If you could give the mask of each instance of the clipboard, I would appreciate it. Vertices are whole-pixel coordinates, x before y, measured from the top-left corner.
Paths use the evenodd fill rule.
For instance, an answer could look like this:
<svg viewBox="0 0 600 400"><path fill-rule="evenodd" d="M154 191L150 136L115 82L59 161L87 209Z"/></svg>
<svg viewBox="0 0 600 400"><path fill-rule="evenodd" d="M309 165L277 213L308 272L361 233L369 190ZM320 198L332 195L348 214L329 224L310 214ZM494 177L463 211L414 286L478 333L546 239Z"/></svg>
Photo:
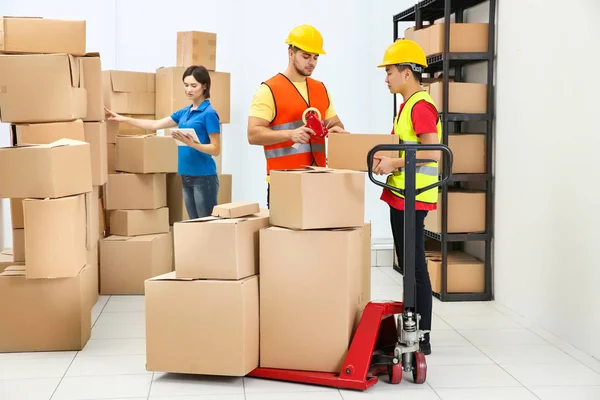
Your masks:
<svg viewBox="0 0 600 400"><path fill-rule="evenodd" d="M169 128L157 132L158 135L169 136L173 136L170 134L174 131L179 131L183 133L190 134L196 143L200 143L199 139L194 129L192 128ZM174 138L175 141L178 146L186 146L186 144Z"/></svg>

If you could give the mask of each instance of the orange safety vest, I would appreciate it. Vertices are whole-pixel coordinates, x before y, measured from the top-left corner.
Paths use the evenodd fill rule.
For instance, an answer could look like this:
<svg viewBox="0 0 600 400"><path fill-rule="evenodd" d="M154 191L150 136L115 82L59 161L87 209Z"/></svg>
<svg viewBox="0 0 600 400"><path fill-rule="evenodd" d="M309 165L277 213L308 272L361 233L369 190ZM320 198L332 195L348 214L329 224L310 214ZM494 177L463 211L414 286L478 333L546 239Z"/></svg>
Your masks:
<svg viewBox="0 0 600 400"><path fill-rule="evenodd" d="M309 107L316 107L320 112L323 119L329 106L329 99L326 88L322 82L307 77L307 90L309 99L308 103L291 81L281 73L262 83L270 88L274 99L275 109L275 116L268 126L275 130L282 130L295 129L305 125L302 119L303 112ZM293 147L294 142L290 140L267 146L263 146L267 162L267 176L271 170L294 169L301 169L314 164L322 167L326 167L326 151L324 138L312 137L309 143L300 145L297 149Z"/></svg>

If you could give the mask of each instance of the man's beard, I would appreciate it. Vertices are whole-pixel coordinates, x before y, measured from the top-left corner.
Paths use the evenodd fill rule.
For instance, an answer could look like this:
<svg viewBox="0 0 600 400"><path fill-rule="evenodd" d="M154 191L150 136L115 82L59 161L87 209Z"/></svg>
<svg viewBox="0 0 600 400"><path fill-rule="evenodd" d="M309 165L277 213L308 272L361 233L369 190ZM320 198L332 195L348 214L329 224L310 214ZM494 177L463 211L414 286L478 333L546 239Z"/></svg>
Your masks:
<svg viewBox="0 0 600 400"><path fill-rule="evenodd" d="M310 72L304 71L297 66L295 62L294 65L295 70L296 68L297 73L303 76L307 77L311 76L312 72L312 71Z"/></svg>

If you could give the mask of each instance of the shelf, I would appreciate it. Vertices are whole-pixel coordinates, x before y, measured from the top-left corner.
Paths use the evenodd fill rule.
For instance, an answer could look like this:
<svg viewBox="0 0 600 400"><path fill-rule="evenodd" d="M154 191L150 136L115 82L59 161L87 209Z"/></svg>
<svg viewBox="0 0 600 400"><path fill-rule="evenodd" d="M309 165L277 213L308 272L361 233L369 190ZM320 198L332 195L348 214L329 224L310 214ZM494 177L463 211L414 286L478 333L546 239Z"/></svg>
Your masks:
<svg viewBox="0 0 600 400"><path fill-rule="evenodd" d="M491 301L492 299L491 295L486 293L447 293L443 296L439 293L434 292L433 296L442 301L447 302L473 301Z"/></svg>
<svg viewBox="0 0 600 400"><path fill-rule="evenodd" d="M450 178L450 182L484 182L492 179L491 175L487 174L453 174Z"/></svg>
<svg viewBox="0 0 600 400"><path fill-rule="evenodd" d="M449 53L447 58L450 62L450 68L478 62L484 62L489 61L491 56L488 52L460 52L456 53ZM443 70L443 63L444 59L443 52L439 54L435 54L427 57L428 68L425 71L429 73L439 72Z"/></svg>
<svg viewBox="0 0 600 400"><path fill-rule="evenodd" d="M433 21L444 17L444 12L445 0L424 0L414 6L393 16L393 22L405 22L416 21L415 7L419 7L422 21ZM457 9L466 9L485 2L487 0L451 0L451 14L455 13Z"/></svg>
<svg viewBox="0 0 600 400"><path fill-rule="evenodd" d="M455 242L478 241L485 241L489 239L489 235L486 233L449 233L444 236L444 241L449 242ZM424 232L425 236L431 239L442 241L442 234L429 231L425 230Z"/></svg>
<svg viewBox="0 0 600 400"><path fill-rule="evenodd" d="M455 122L478 121L486 121L490 119L490 115L486 113L487 114L475 114L453 113L448 113L445 115L449 122ZM444 112L439 113L440 118L444 119Z"/></svg>

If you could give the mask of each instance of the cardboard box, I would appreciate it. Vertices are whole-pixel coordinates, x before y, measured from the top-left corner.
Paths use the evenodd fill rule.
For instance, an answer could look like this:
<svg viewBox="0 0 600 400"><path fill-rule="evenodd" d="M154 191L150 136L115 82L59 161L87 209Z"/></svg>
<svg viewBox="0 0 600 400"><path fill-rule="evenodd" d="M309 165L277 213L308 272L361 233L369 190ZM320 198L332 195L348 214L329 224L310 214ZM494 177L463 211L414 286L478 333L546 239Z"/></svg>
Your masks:
<svg viewBox="0 0 600 400"><path fill-rule="evenodd" d="M107 139L108 143L116 144L116 136L134 136L155 134L155 132L135 127L126 123L119 123L111 121L106 121L107 125ZM127 117L138 119L149 120L155 120L155 115L120 114Z"/></svg>
<svg viewBox="0 0 600 400"><path fill-rule="evenodd" d="M80 118L85 118L87 113L87 92L83 84L83 72L81 66L81 58L65 54L45 54L43 55L0 55L0 117L2 122L18 123L27 122L51 122L70 121Z"/></svg>
<svg viewBox="0 0 600 400"><path fill-rule="evenodd" d="M431 54L429 49L430 43L430 37L427 25L421 29L417 29L413 26L406 29L404 33L405 39L414 41L421 46L426 55Z"/></svg>
<svg viewBox="0 0 600 400"><path fill-rule="evenodd" d="M118 70L102 71L102 76L104 88L104 103L107 108L114 112L121 114L155 114L155 73L138 72Z"/></svg>
<svg viewBox="0 0 600 400"><path fill-rule="evenodd" d="M355 227L364 226L365 178L364 173L346 170L338 170L314 167L299 170L279 171L272 171L270 177L270 221L272 225L294 229L321 229Z"/></svg>
<svg viewBox="0 0 600 400"><path fill-rule="evenodd" d="M478 83L449 82L449 100L448 113L487 114L487 85ZM443 101L443 82L438 81L429 85L429 92L438 110L442 112L444 104Z"/></svg>
<svg viewBox="0 0 600 400"><path fill-rule="evenodd" d="M379 144L399 144L399 136L389 134L330 134L328 137L328 147L327 151L328 167L336 169L344 169L368 172L367 161L367 156L369 151ZM393 152L388 151L384 152L378 152L377 155L382 155L390 157L398 157L398 152ZM379 161L374 160L374 167Z"/></svg>
<svg viewBox="0 0 600 400"><path fill-rule="evenodd" d="M116 170L131 173L176 173L178 170L178 147L174 139L171 137L152 135L144 136L117 136L116 151L117 149Z"/></svg>
<svg viewBox="0 0 600 400"><path fill-rule="evenodd" d="M91 311L90 296L86 289L90 286L86 283L90 276L88 268L84 268L76 277L71 278L27 280L25 276L24 266L8 267L0 276L0 303L5 305L0 310L0 352L68 351L77 351L84 348L91 335Z"/></svg>
<svg viewBox="0 0 600 400"><path fill-rule="evenodd" d="M99 53L90 53L81 59L81 63L83 70L84 84L87 94L87 112L84 121L89 122L96 122L103 121L105 118L103 88L101 60Z"/></svg>
<svg viewBox="0 0 600 400"><path fill-rule="evenodd" d="M107 146L107 168L108 174L115 174L117 173L116 168L116 144L112 143L108 143Z"/></svg>
<svg viewBox="0 0 600 400"><path fill-rule="evenodd" d="M1 17L0 22L0 53L62 53L76 55L84 55L86 51L86 20L64 20L35 18Z"/></svg>
<svg viewBox="0 0 600 400"><path fill-rule="evenodd" d="M25 234L24 229L13 229L12 234L12 241L13 249L12 247L13 260L16 262L26 262Z"/></svg>
<svg viewBox="0 0 600 400"><path fill-rule="evenodd" d="M14 260L13 251L12 247L8 249L5 249L0 252L0 273L4 272L5 269L12 266L24 266L24 262L18 262Z"/></svg>
<svg viewBox="0 0 600 400"><path fill-rule="evenodd" d="M11 217L12 229L24 229L24 219L22 199L10 199Z"/></svg>
<svg viewBox="0 0 600 400"><path fill-rule="evenodd" d="M118 173L116 174L109 174L106 189L106 210L155 210L167 206L166 178L166 174L140 174Z"/></svg>
<svg viewBox="0 0 600 400"><path fill-rule="evenodd" d="M173 229L174 241L175 270L178 278L235 280L258 274L259 270L259 230L269 226L268 212L238 218L228 219L222 219L215 217L208 217L174 223ZM200 242L205 250L197 251Z"/></svg>
<svg viewBox="0 0 600 400"><path fill-rule="evenodd" d="M483 293L485 284L485 276L484 263L471 256L453 257L449 254L447 261L447 293ZM432 286L432 290L437 293L441 293L442 289L442 261L441 257L432 257L428 258L427 265L431 280Z"/></svg>
<svg viewBox="0 0 600 400"><path fill-rule="evenodd" d="M364 228L334 230L298 231L275 227L260 230L260 367L328 372L339 372L347 353L355 323L355 319L364 306L362 272L364 259Z"/></svg>
<svg viewBox="0 0 600 400"><path fill-rule="evenodd" d="M144 280L173 271L173 252L172 237L170 233L161 234L127 237L112 235L100 241L100 259L101 265L100 269L101 291L102 295L115 295L119 294L144 295Z"/></svg>
<svg viewBox="0 0 600 400"><path fill-rule="evenodd" d="M484 23L450 23L450 52L487 52L488 48L488 24ZM444 23L439 23L431 26L426 29L429 40L429 46L426 54L430 55L443 53L444 47L444 32L445 30Z"/></svg>
<svg viewBox="0 0 600 400"><path fill-rule="evenodd" d="M177 279L173 273L146 280L146 367L147 371L243 377L259 366L259 320L258 277L255 276L236 281L194 280Z"/></svg>
<svg viewBox="0 0 600 400"><path fill-rule="evenodd" d="M192 65L203 65L207 70L212 71L216 70L216 57L217 39L215 33L192 31L187 32L177 32L177 55L176 66L186 68Z"/></svg>
<svg viewBox="0 0 600 400"><path fill-rule="evenodd" d="M86 249L90 250L97 245L100 238L100 225L99 210L101 207L99 193L100 186L94 186L92 192L85 194L86 229Z"/></svg>
<svg viewBox="0 0 600 400"><path fill-rule="evenodd" d="M168 208L165 207L154 210L120 210L110 211L110 220L111 234L115 235L132 237L137 236L164 233L169 233L170 228L169 221L169 213Z"/></svg>
<svg viewBox="0 0 600 400"><path fill-rule="evenodd" d="M68 122L44 123L30 124L26 123L22 124L11 125L11 145L17 145L48 144L64 138L84 142L85 141L84 129L84 125L81 119Z"/></svg>
<svg viewBox="0 0 600 400"><path fill-rule="evenodd" d="M189 216L183 200L182 185L181 175L176 174L167 174L167 202L169 210L169 222L171 226L176 222L189 220ZM219 184L219 188L217 204L224 204L231 203L232 199L232 175L224 174L218 174Z"/></svg>
<svg viewBox="0 0 600 400"><path fill-rule="evenodd" d="M92 184L95 186L102 186L107 182L108 176L108 161L107 148L106 123L102 121L103 122L86 122L84 125L85 141L90 144L92 168Z"/></svg>
<svg viewBox="0 0 600 400"><path fill-rule="evenodd" d="M99 242L96 242L94 247L87 251L87 260L86 269L89 269L89 279L86 279L86 287L85 292L89 298L87 300L93 309L94 305L98 302L99 296Z"/></svg>
<svg viewBox="0 0 600 400"><path fill-rule="evenodd" d="M62 139L49 144L0 148L0 198L55 198L85 193L92 191L92 179L90 145L84 142Z"/></svg>
<svg viewBox="0 0 600 400"><path fill-rule="evenodd" d="M486 134L470 134L461 133L457 134L448 134L448 145L453 154L453 160L452 173L457 174L461 173L480 174L486 173ZM439 163L441 173L443 170L443 164Z"/></svg>
<svg viewBox="0 0 600 400"><path fill-rule="evenodd" d="M190 105L190 101L185 94L182 77L186 69L185 67L161 67L156 70L156 120L170 116L172 113ZM230 79L230 73L222 72L209 71L211 81L210 98L211 105L215 109L219 116L221 123L229 123L231 102L230 97L231 88Z"/></svg>
<svg viewBox="0 0 600 400"><path fill-rule="evenodd" d="M63 198L38 200L34 199L25 199L23 203L25 220L25 231L26 275L27 279L35 279L77 277L87 261L87 230L85 200L84 195Z"/></svg>
<svg viewBox="0 0 600 400"><path fill-rule="evenodd" d="M225 218L239 218L259 213L260 211L259 204L255 202L241 201L231 203L223 204L218 205L214 207L212 212L212 216L216 217Z"/></svg>
<svg viewBox="0 0 600 400"><path fill-rule="evenodd" d="M486 231L486 222L485 211L486 201L485 192L471 191L448 191L447 229L448 233L481 233ZM441 233L442 222L441 218L442 216L441 209L443 206L441 195L438 196L437 210L429 211L425 219L425 229L435 233Z"/></svg>

